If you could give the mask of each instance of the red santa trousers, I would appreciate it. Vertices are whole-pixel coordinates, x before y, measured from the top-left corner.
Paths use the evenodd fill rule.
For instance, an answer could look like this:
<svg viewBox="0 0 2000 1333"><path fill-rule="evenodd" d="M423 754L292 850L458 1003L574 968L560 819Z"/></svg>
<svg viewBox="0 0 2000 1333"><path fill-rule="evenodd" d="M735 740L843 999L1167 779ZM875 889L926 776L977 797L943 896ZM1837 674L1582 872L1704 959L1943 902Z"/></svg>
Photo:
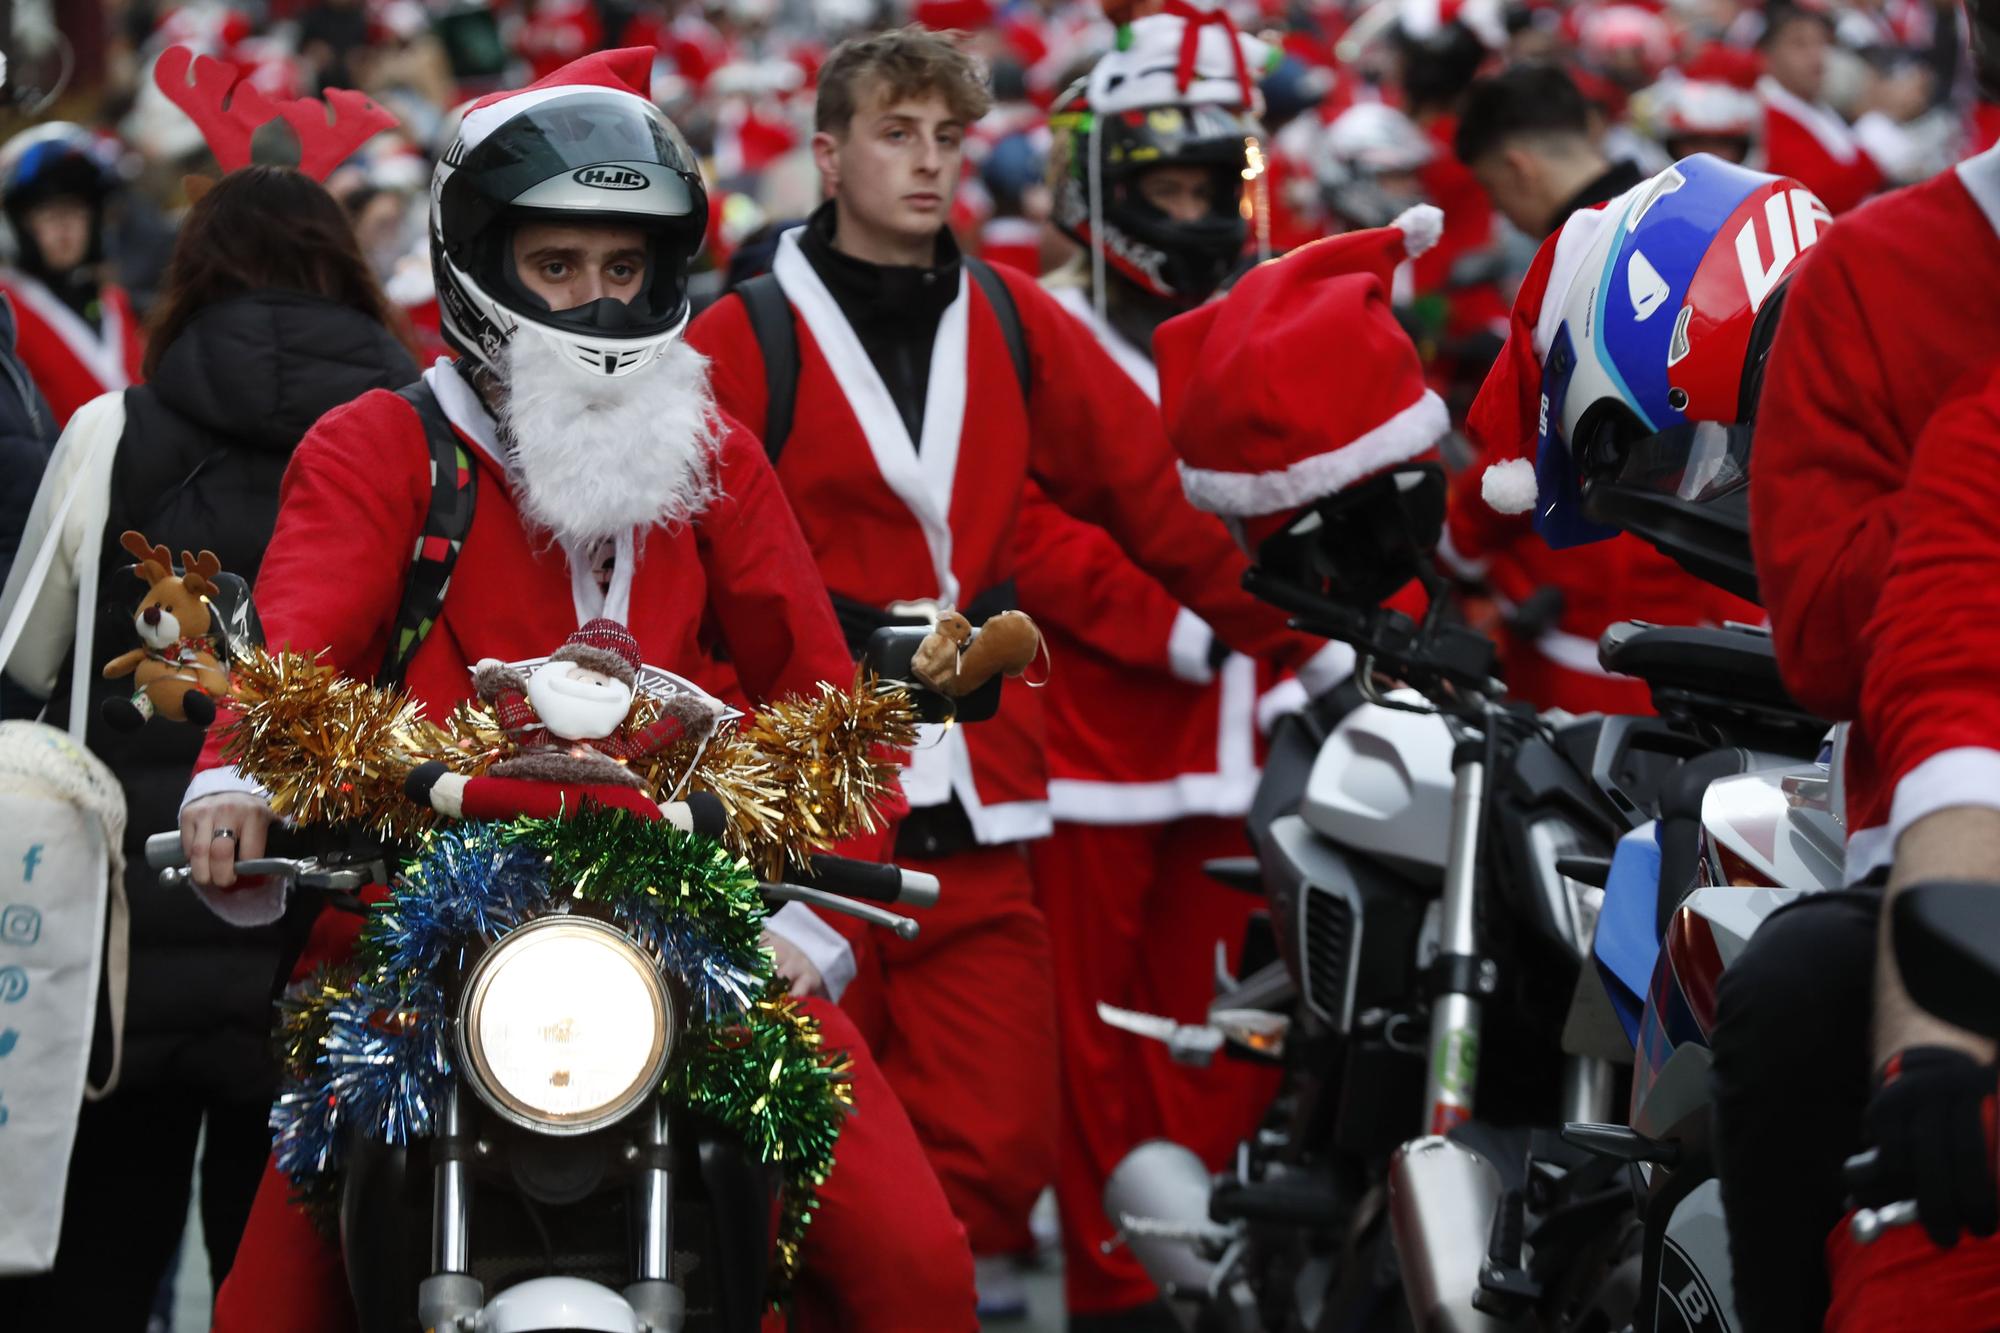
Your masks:
<svg viewBox="0 0 2000 1333"><path fill-rule="evenodd" d="M847 1050L854 1058L852 1081L855 1107L836 1146L835 1163L805 1242L791 1328L812 1333L883 1330L913 1333L977 1330L971 1255L935 1177L921 1167L921 1151L909 1121L852 1023L838 1008L819 1000L807 1000L804 1008L819 1020L827 1047ZM354 1321L339 1249L321 1237L303 1211L289 1203L290 1183L269 1165L234 1265L216 1298L213 1333L353 1333Z"/></svg>
<svg viewBox="0 0 2000 1333"><path fill-rule="evenodd" d="M1049 922L1055 965L1062 1094L1056 1191L1062 1231L1067 1308L1077 1314L1107 1313L1146 1304L1158 1296L1153 1284L1126 1248L1106 1255L1101 1246L1115 1234L1101 1200L1110 1173L1134 1146L1151 1138L1167 1138L1193 1149L1211 1169L1220 1169L1254 1128L1277 1090L1278 1070L1219 1057L1206 1069L1175 1064L1163 1044L1111 1028L1096 1013L1099 1001L1192 1023L1202 1021L1214 992L1214 945L1221 940L1234 970L1247 922L1263 900L1222 887L1203 874L1203 862L1250 852L1240 820L1197 816L1157 825L1099 826L1057 822L1053 835L1033 846L1032 861L1038 894Z"/></svg>
<svg viewBox="0 0 2000 1333"><path fill-rule="evenodd" d="M896 1091L976 1255L1020 1253L1033 1247L1027 1220L1035 1200L1054 1176L1057 1066L1048 929L1034 898L1026 855L1018 844L978 847L937 859L898 857L899 864L935 875L942 884L939 905L916 914L922 931L909 942L878 931L871 973L849 993L861 1012L881 1016L867 1036L883 1073Z"/></svg>

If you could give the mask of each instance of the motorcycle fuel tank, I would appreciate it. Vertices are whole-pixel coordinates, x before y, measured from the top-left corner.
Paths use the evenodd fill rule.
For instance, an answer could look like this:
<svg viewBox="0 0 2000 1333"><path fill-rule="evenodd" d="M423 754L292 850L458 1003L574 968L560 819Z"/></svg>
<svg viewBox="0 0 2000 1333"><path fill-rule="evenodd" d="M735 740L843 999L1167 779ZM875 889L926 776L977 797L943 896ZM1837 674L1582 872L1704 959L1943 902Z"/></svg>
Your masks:
<svg viewBox="0 0 2000 1333"><path fill-rule="evenodd" d="M1412 873L1438 878L1443 872L1453 790L1452 738L1441 716L1363 704L1340 720L1321 749L1312 769L1299 813L1311 829L1340 846L1381 859ZM1396 690L1388 698L1419 705L1422 697L1409 690Z"/></svg>

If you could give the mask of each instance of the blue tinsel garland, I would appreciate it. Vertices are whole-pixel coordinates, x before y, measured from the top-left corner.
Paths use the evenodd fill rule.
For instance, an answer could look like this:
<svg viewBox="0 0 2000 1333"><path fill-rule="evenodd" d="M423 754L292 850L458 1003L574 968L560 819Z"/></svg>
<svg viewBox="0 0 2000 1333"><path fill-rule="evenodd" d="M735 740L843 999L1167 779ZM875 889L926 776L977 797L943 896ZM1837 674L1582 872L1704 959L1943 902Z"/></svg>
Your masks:
<svg viewBox="0 0 2000 1333"><path fill-rule="evenodd" d="M339 1167L343 1136L354 1131L398 1146L431 1134L453 1071L449 1014L442 991L427 981L402 982L376 975L357 982L349 991L332 984L324 989L316 1021L323 1024L316 1054L304 1069L291 1071L269 1116L277 1167L291 1178L320 1174Z"/></svg>

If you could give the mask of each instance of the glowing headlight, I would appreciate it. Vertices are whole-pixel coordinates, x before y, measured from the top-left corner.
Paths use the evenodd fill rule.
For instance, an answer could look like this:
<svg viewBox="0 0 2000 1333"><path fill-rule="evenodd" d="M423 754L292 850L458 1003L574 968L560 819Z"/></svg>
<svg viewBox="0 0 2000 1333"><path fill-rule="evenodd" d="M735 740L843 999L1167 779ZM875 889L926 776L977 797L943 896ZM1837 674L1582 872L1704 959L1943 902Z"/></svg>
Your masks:
<svg viewBox="0 0 2000 1333"><path fill-rule="evenodd" d="M663 982L653 962L619 930L585 917L551 917L528 924L506 936L477 964L467 981L460 1013L459 1040L466 1076L479 1096L507 1120L548 1133L579 1134L610 1124L634 1109L660 1084L674 1039L675 1014Z"/></svg>

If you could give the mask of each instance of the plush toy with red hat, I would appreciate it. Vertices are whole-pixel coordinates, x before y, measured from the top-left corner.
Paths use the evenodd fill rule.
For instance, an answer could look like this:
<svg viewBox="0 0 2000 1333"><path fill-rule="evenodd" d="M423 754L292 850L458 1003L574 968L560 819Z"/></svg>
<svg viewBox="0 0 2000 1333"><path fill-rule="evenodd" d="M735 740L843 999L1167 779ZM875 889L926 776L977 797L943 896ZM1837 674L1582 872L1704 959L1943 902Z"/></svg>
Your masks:
<svg viewBox="0 0 2000 1333"><path fill-rule="evenodd" d="M1392 468L1427 457L1450 427L1447 406L1425 383L1419 353L1391 309L1390 294L1397 266L1435 244L1443 223L1439 209L1419 204L1385 227L1331 236L1252 269L1224 298L1166 322L1154 337L1165 421L1180 460L1183 489L1194 506L1222 516L1252 554L1298 510Z"/></svg>
<svg viewBox="0 0 2000 1333"><path fill-rule="evenodd" d="M473 669L478 696L492 707L514 751L476 779L453 774L434 763L413 772L408 794L450 817L481 818L552 815L577 808L585 799L654 817L675 812L655 804L656 795L636 767L688 739L704 740L714 729L724 709L719 701L691 689L654 693L650 721L633 724L642 665L637 641L623 624L601 617L582 626L545 661L525 669L488 658Z"/></svg>

